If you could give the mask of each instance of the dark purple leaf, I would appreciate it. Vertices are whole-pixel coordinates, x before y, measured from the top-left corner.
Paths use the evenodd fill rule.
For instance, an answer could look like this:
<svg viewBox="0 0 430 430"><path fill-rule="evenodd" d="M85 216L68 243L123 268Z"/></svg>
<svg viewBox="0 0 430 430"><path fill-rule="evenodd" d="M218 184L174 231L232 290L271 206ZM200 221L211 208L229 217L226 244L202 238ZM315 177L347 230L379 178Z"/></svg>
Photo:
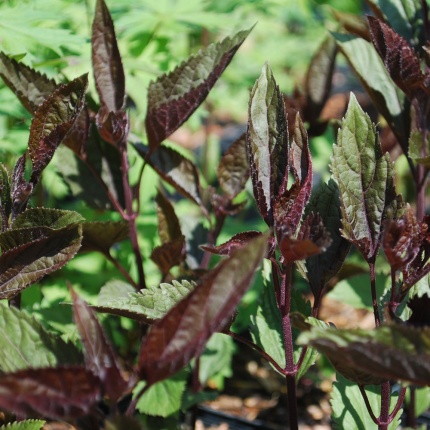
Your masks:
<svg viewBox="0 0 430 430"><path fill-rule="evenodd" d="M101 384L99 379L87 369L79 366L72 366L68 367L28 369L12 373L3 374L0 379L0 408L24 416L40 415L60 420L67 419L74 420L81 416L91 413L96 404L101 398Z"/></svg>
<svg viewBox="0 0 430 430"><path fill-rule="evenodd" d="M422 228L416 219L413 210L408 206L404 215L399 219L387 221L385 225L382 244L385 254L392 270L396 271L402 268L416 257L420 249L423 238L423 233Z"/></svg>
<svg viewBox="0 0 430 430"><path fill-rule="evenodd" d="M422 386L430 385L430 327L418 328L408 325L393 325L380 326L373 331L358 329L339 330L331 329L322 330L314 328L309 332L302 333L298 342L314 347L327 356L339 372L349 379L360 384L378 384L385 380L399 380Z"/></svg>
<svg viewBox="0 0 430 430"><path fill-rule="evenodd" d="M11 192L12 202L12 212L14 217L25 209L28 201L30 197L33 190L33 184L26 181L24 176L25 172L25 168L27 157L27 153L24 153L16 162L12 176L12 188Z"/></svg>
<svg viewBox="0 0 430 430"><path fill-rule="evenodd" d="M295 181L289 190L286 190L275 199L273 206L276 233L278 237L285 235L290 235L295 233L302 218L305 207L308 202L310 196L312 185L312 163L307 134L299 115L297 114L295 120L295 127L290 151L291 161L291 168Z"/></svg>
<svg viewBox="0 0 430 430"><path fill-rule="evenodd" d="M108 112L103 105L98 112L96 118L96 123L101 136L105 141L114 145L123 144L126 142L129 131L129 121L127 113L124 111L112 112Z"/></svg>
<svg viewBox="0 0 430 430"><path fill-rule="evenodd" d="M216 246L212 246L204 245L200 247L205 251L219 255L230 255L238 249L244 248L243 247L252 240L262 235L262 233L257 231L245 231L247 232L242 232L235 235L230 239L226 242L220 245Z"/></svg>
<svg viewBox="0 0 430 430"><path fill-rule="evenodd" d="M408 97L412 98L416 89L420 87L424 82L425 76L421 71L421 67L419 57L409 45L405 39L398 34L386 24L376 18L369 16L368 20L373 43L377 51L381 57L391 77L394 81L405 93Z"/></svg>
<svg viewBox="0 0 430 430"><path fill-rule="evenodd" d="M44 75L29 67L24 64L13 59L1 52L0 55L0 76L6 84L16 95L26 109L33 115L41 103L56 90L57 86L54 80L48 78Z"/></svg>
<svg viewBox="0 0 430 430"><path fill-rule="evenodd" d="M150 151L154 151L159 144L183 124L204 100L251 30L238 32L233 38L227 38L217 44L213 44L188 59L168 74L162 76L150 84L148 92L148 109L145 122Z"/></svg>
<svg viewBox="0 0 430 430"><path fill-rule="evenodd" d="M243 248L224 261L201 279L195 289L163 318L155 323L147 336L142 343L138 366L139 374L150 384L166 378L179 370L193 358L202 352L205 344L212 334L223 327L230 317L238 303L250 284L256 269L261 262L266 252L266 245L268 237L264 235L251 241Z"/></svg>
<svg viewBox="0 0 430 430"><path fill-rule="evenodd" d="M40 174L50 161L56 149L66 135L71 129L83 106L84 100L84 96L88 81L87 75L83 75L67 84L59 86L55 92L50 96L39 106L31 123L28 147L29 153L33 166L31 181L34 185L38 181Z"/></svg>
<svg viewBox="0 0 430 430"><path fill-rule="evenodd" d="M74 319L80 335L84 347L86 366L91 372L99 378L109 398L114 402L120 398L129 387L129 383L122 377L122 370L110 344L107 339L101 326L93 310L70 288L73 301L73 305Z"/></svg>
<svg viewBox="0 0 430 430"><path fill-rule="evenodd" d="M430 327L430 315L428 311L430 308L430 297L426 294L422 296L416 295L408 301L407 306L411 309L412 313L411 317L407 320L407 324L420 327Z"/></svg>
<svg viewBox="0 0 430 430"><path fill-rule="evenodd" d="M4 231L8 227L9 217L12 211L11 180L9 173L5 166L0 162L0 223L0 231Z"/></svg>
<svg viewBox="0 0 430 430"><path fill-rule="evenodd" d="M10 299L27 287L40 279L44 276L57 270L63 266L76 254L80 247L82 238L82 227L78 224L73 224L67 227L57 230L45 228L36 228L39 234L39 238L20 244L23 236L21 232L17 231L15 237L17 244L15 247L3 253L0 257L0 299Z"/></svg>
<svg viewBox="0 0 430 430"><path fill-rule="evenodd" d="M341 268L350 249L351 245L348 241L341 236L340 232L341 226L341 215L339 195L339 190L337 184L331 179L327 184L323 183L313 191L305 212L307 214L313 212L319 214L324 221L324 224L330 235L332 243L325 252L306 259L306 267L307 271L306 276L310 284L314 296L317 297L330 279L338 273Z"/></svg>
<svg viewBox="0 0 430 430"><path fill-rule="evenodd" d="M279 246L283 259L289 263L306 259L310 257L324 252L332 242L330 235L324 226L320 216L310 213L303 222L298 233L297 239L291 236L287 233L280 240Z"/></svg>
<svg viewBox="0 0 430 430"><path fill-rule="evenodd" d="M122 221L112 222L114 221L107 221L103 222L99 221L93 222L85 222L82 224L83 228L83 235L82 246L79 252L97 251L107 255L109 254L109 249L116 243L123 241L129 237L129 229L128 222Z"/></svg>
<svg viewBox="0 0 430 430"><path fill-rule="evenodd" d="M196 167L193 162L186 158L178 152L171 148L164 146L159 146L152 154L148 161L149 163L164 180L170 184L180 193L200 206L202 205L200 194L200 188L199 175ZM148 153L144 145L136 144L135 148L144 159Z"/></svg>
<svg viewBox="0 0 430 430"><path fill-rule="evenodd" d="M160 239L163 244L170 242L183 236L182 233L179 221L174 210L173 206L163 193L159 190L155 199L157 211L158 225L158 230Z"/></svg>
<svg viewBox="0 0 430 430"><path fill-rule="evenodd" d="M64 138L62 143L70 149L77 155L81 157L85 157L86 148L86 144L89 138L90 119L89 114L89 110L85 104L83 108L80 112L73 125L71 129Z"/></svg>
<svg viewBox="0 0 430 430"><path fill-rule="evenodd" d="M224 193L232 199L243 190L250 174L249 168L249 164L246 147L246 135L244 134L231 144L231 145L222 158L218 167L217 174L220 186Z"/></svg>
<svg viewBox="0 0 430 430"><path fill-rule="evenodd" d="M151 258L157 265L160 269L162 274L165 275L169 272L171 268L183 262L185 258L185 236L181 236L176 238L157 247L153 249L151 254Z"/></svg>
<svg viewBox="0 0 430 430"><path fill-rule="evenodd" d="M104 0L97 0L95 14L92 29L92 59L96 88L101 100L107 111L116 113L124 108L125 90L125 78L120 54L118 48L113 22Z"/></svg>
<svg viewBox="0 0 430 430"><path fill-rule="evenodd" d="M251 92L249 106L249 115L247 135L249 161L254 194L260 214L269 226L273 225L273 207L275 196L283 195L287 186L289 164L288 147L288 128L283 97L269 67L266 63L261 74Z"/></svg>
<svg viewBox="0 0 430 430"><path fill-rule="evenodd" d="M316 124L320 116L321 112L327 101L330 93L337 51L337 46L333 37L329 36L324 41L312 59L306 75L305 86L306 102L304 110L302 114L305 120L312 124Z"/></svg>

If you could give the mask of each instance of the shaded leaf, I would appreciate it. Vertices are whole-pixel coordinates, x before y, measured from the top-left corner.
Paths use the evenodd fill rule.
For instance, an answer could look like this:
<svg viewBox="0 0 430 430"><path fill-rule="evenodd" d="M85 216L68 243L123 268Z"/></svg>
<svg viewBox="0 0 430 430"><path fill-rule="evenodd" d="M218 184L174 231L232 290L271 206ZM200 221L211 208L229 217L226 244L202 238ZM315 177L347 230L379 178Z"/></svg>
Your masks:
<svg viewBox="0 0 430 430"><path fill-rule="evenodd" d="M5 230L8 226L8 220L12 210L11 182L10 176L5 166L0 162L0 197L1 231Z"/></svg>
<svg viewBox="0 0 430 430"><path fill-rule="evenodd" d="M65 367L34 369L27 369L12 373L3 374L0 381L0 407L25 417L29 416L40 415L56 419L73 419L89 413L101 398L100 380L89 371L81 367L76 366L72 367Z"/></svg>
<svg viewBox="0 0 430 430"><path fill-rule="evenodd" d="M420 249L423 238L422 228L415 218L414 212L408 205L405 213L402 217L395 220L388 220L385 226L382 243L383 249L392 270L396 271L402 268L416 257Z"/></svg>
<svg viewBox="0 0 430 430"><path fill-rule="evenodd" d="M64 342L62 338L46 331L42 325L24 311L21 311L13 307L8 307L2 304L0 307L0 331L2 335L0 338L0 370L3 372L14 372L21 369L32 368L52 367L69 364L77 364L81 362L83 358L79 350L71 343Z"/></svg>
<svg viewBox="0 0 430 430"><path fill-rule="evenodd" d="M375 106L387 122L397 138L405 153L407 153L407 143L409 135L409 125L408 113L404 111L404 102L405 96L397 87L389 75L381 59L375 50L372 44L358 37L341 34L333 34L341 51L347 59Z"/></svg>
<svg viewBox="0 0 430 430"><path fill-rule="evenodd" d="M429 139L425 137L424 133L418 130L415 130L411 132L409 140L409 157L416 162L422 165L428 169L430 168L430 144Z"/></svg>
<svg viewBox="0 0 430 430"><path fill-rule="evenodd" d="M83 235L82 246L79 252L98 251L106 255L109 254L109 250L113 245L126 239L129 237L129 229L128 222L124 221L95 221L93 222L86 222L82 223L83 231Z"/></svg>
<svg viewBox="0 0 430 430"><path fill-rule="evenodd" d="M140 412L148 415L155 416L167 417L180 411L182 402L182 397L185 390L188 377L188 372L183 370L168 378L153 385L141 396L135 408ZM134 392L138 393L145 383L143 382L136 386Z"/></svg>
<svg viewBox="0 0 430 430"><path fill-rule="evenodd" d="M316 123L324 106L328 99L331 88L337 50L336 42L332 36L328 36L321 45L318 50L313 56L307 72L305 83L306 104L303 115L305 119L312 124Z"/></svg>
<svg viewBox="0 0 430 430"><path fill-rule="evenodd" d="M161 318L175 305L189 294L195 287L195 283L186 281L179 282L174 280L172 284L162 283L158 286L140 290L139 292L126 295L122 293L120 298L116 298L112 300L105 300L94 307L98 311L131 318L140 322L151 323L155 320Z"/></svg>
<svg viewBox="0 0 430 430"><path fill-rule="evenodd" d="M368 20L373 43L377 51L381 57L391 77L398 86L411 98L415 95L415 90L421 86L424 82L425 76L421 71L421 67L419 58L404 38L399 35L387 25L376 18L369 16Z"/></svg>
<svg viewBox="0 0 430 430"><path fill-rule="evenodd" d="M254 194L259 212L268 225L273 225L273 206L275 197L284 193L287 186L289 163L288 156L288 126L283 98L269 65L266 63L259 78L256 82L251 92L250 97L248 114L249 116L247 134L248 155Z"/></svg>
<svg viewBox="0 0 430 430"><path fill-rule="evenodd" d="M283 338L282 317L276 302L275 292L272 284L270 264L265 260L263 274L263 291L259 298L258 306L255 315L251 315L251 326L250 331L253 341L272 357L281 368L285 368L285 354Z"/></svg>
<svg viewBox="0 0 430 430"><path fill-rule="evenodd" d="M13 223L13 230L18 229L34 227L48 227L55 230L61 229L75 223L80 223L84 221L84 218L78 213L74 211L45 208L30 208L16 217Z"/></svg>
<svg viewBox="0 0 430 430"><path fill-rule="evenodd" d="M243 248L249 242L257 237L261 236L263 233L256 231L245 231L247 232L242 232L235 235L230 239L226 242L220 245L216 246L211 246L205 245L201 246L202 250L209 252L219 255L230 255L238 249Z"/></svg>
<svg viewBox="0 0 430 430"><path fill-rule="evenodd" d="M150 151L154 151L159 144L183 124L204 100L251 30L238 32L233 38L227 38L217 44L213 44L188 59L168 74L163 75L150 84L148 91L148 109L145 122Z"/></svg>
<svg viewBox="0 0 430 430"><path fill-rule="evenodd" d="M300 335L299 344L310 344L328 357L338 371L351 380L360 384L378 384L385 380L398 380L418 385L430 385L430 327L419 328L403 325L385 325L371 331L359 329L338 330L334 329L323 330L315 328Z"/></svg>
<svg viewBox="0 0 430 430"><path fill-rule="evenodd" d="M319 295L329 280L338 273L351 247L350 243L341 236L340 232L341 226L341 215L339 195L339 189L336 183L331 178L328 184L322 183L313 191L306 209L306 214L313 212L319 214L324 221L325 227L329 233L332 240L331 245L327 247L325 252L309 257L306 261L306 276L310 284L313 293L316 298Z"/></svg>
<svg viewBox="0 0 430 430"><path fill-rule="evenodd" d="M296 239L288 234L287 234L282 237L279 244L279 248L285 261L290 262L299 261L324 252L330 245L332 241L328 232L325 228L320 216L312 213L306 217L301 226Z"/></svg>
<svg viewBox="0 0 430 430"><path fill-rule="evenodd" d="M233 142L224 155L221 160L217 170L217 175L221 189L232 199L243 190L250 174L249 169L249 164L246 147L246 135L242 134L235 142Z"/></svg>
<svg viewBox="0 0 430 430"><path fill-rule="evenodd" d="M199 283L192 292L161 319L154 324L151 330L142 343L138 366L138 370L141 376L150 384L166 378L180 369L194 357L202 352L205 344L212 334L224 326L250 284L255 270L261 262L266 252L267 235L255 239L231 257L223 261L213 270L201 278Z"/></svg>
<svg viewBox="0 0 430 430"><path fill-rule="evenodd" d="M186 158L178 152L171 148L164 146L160 146L152 154L148 161L149 163L163 179L171 185L180 193L200 206L202 205L200 194L200 190L199 175L196 167L193 162ZM139 154L145 159L148 152L144 146L136 143L135 147Z"/></svg>
<svg viewBox="0 0 430 430"><path fill-rule="evenodd" d="M33 165L33 169L31 179L31 183L37 183L40 174L50 161L56 149L73 125L83 106L85 92L88 82L87 74L82 76L74 80L67 84L59 86L52 95L45 99L43 103L38 107L31 124L29 142L28 141L29 154Z"/></svg>
<svg viewBox="0 0 430 430"><path fill-rule="evenodd" d="M108 112L105 106L102 106L99 110L96 116L96 123L101 137L107 142L114 145L122 144L122 145L126 143L130 125L128 116L126 112L122 110L115 112Z"/></svg>
<svg viewBox="0 0 430 430"><path fill-rule="evenodd" d="M163 244L154 248L151 254L151 258L157 265L160 269L163 275L167 274L171 268L183 262L185 258L185 236L181 236L169 242Z"/></svg>
<svg viewBox="0 0 430 430"><path fill-rule="evenodd" d="M24 420L26 421L21 421L7 424L0 427L0 429L5 430L41 430L46 422L47 421L37 420Z"/></svg>
<svg viewBox="0 0 430 430"><path fill-rule="evenodd" d="M104 0L97 0L95 13L92 28L92 37L91 41L92 49L92 61L96 88L102 102L106 107L108 112L117 112L123 108L125 96L125 81L124 72L116 38L113 21Z"/></svg>
<svg viewBox="0 0 430 430"><path fill-rule="evenodd" d="M89 139L90 121L89 109L85 104L82 109L78 115L72 127L63 140L62 143L70 149L77 155L84 158L86 151L86 144Z"/></svg>
<svg viewBox="0 0 430 430"><path fill-rule="evenodd" d="M155 198L156 206L157 210L158 228L159 236L162 243L167 243L182 237L182 233L179 221L174 210L173 206L163 193L159 190Z"/></svg>
<svg viewBox="0 0 430 430"><path fill-rule="evenodd" d="M11 192L12 202L12 212L13 218L26 208L26 206L33 190L33 184L26 181L25 176L25 168L27 157L27 153L24 153L17 161L14 168L12 176L12 188Z"/></svg>
<svg viewBox="0 0 430 430"><path fill-rule="evenodd" d="M383 155L380 142L375 127L368 115L364 113L352 93L347 112L338 135L337 144L333 146L333 154L331 165L333 175L339 187L342 213L342 235L356 246L368 262L375 258L379 248L383 220L387 217L387 211L391 210L391 218L395 215L396 205L396 196L394 186L394 170L388 154Z"/></svg>
<svg viewBox="0 0 430 430"><path fill-rule="evenodd" d="M100 379L104 389L113 403L120 398L127 389L129 384L123 377L119 363L110 344L107 339L103 330L93 310L71 289L71 294L73 301L73 307L74 319L84 347L86 366L90 371Z"/></svg>
<svg viewBox="0 0 430 430"><path fill-rule="evenodd" d="M56 90L57 86L55 81L46 77L46 75L40 73L28 66L0 52L0 76L6 84L16 95L25 108L32 114L36 112L38 106Z"/></svg>
<svg viewBox="0 0 430 430"><path fill-rule="evenodd" d="M80 247L82 238L82 226L74 224L59 230L52 230L45 228L43 232L39 238L32 241L21 244L3 253L0 257L0 299L10 299L27 287L40 279L44 276L57 270L63 266L76 254ZM20 236L17 236L18 241Z"/></svg>

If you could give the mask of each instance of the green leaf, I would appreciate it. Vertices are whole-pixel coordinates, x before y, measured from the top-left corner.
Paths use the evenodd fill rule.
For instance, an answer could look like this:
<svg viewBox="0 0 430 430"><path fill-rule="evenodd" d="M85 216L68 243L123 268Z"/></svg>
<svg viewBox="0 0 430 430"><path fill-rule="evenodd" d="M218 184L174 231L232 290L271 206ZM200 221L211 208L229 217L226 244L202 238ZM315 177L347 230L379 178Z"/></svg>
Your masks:
<svg viewBox="0 0 430 430"><path fill-rule="evenodd" d="M251 334L253 341L272 357L281 368L285 368L285 355L283 339L282 318L276 302L275 294L271 278L271 271L269 262L265 260L263 272L263 292L260 297L258 307L255 315L251 316Z"/></svg>
<svg viewBox="0 0 430 430"><path fill-rule="evenodd" d="M0 299L8 299L13 297L28 286L36 282L44 276L57 270L65 265L77 252L81 246L82 234L82 226L74 224L58 230L54 230L44 227L37 227L32 229L12 230L9 235L9 239L15 242L16 246L3 253L0 257ZM30 231L31 241L25 240L23 244L21 240L26 239L28 231Z"/></svg>
<svg viewBox="0 0 430 430"><path fill-rule="evenodd" d="M97 299L97 304L102 307L104 304L114 300L120 299L127 299L131 293L132 294L136 292L135 288L131 285L121 280L111 280L104 285L101 289Z"/></svg>
<svg viewBox="0 0 430 430"><path fill-rule="evenodd" d="M2 335L0 338L0 370L3 372L14 372L18 370L29 368L52 367L69 364L78 364L84 360L80 352L73 344L64 342L60 337L46 331L40 323L26 313L15 308L0 304L0 331Z"/></svg>
<svg viewBox="0 0 430 430"><path fill-rule="evenodd" d="M186 281L180 282L173 280L171 284L163 283L156 287L151 287L142 290L137 293L130 294L126 297L122 297L112 300L104 301L94 308L98 311L131 318L141 322L151 323L155 320L161 318L176 304L188 295L195 288L195 283ZM121 295L125 292L125 288L121 290Z"/></svg>
<svg viewBox="0 0 430 430"><path fill-rule="evenodd" d="M127 221L95 221L93 222L85 222L82 224L83 230L83 237L82 246L79 252L98 251L108 256L110 249L113 245L126 239L129 237L129 226Z"/></svg>
<svg viewBox="0 0 430 430"><path fill-rule="evenodd" d="M348 429L361 430L378 430L378 425L374 423L369 414L359 388L357 384L354 384L337 373L336 381L333 385L333 391L331 397L332 415L333 429L338 430ZM372 386L367 386L365 389L370 404L375 415L379 416L380 405L381 401L380 391L380 387ZM394 430L400 427L401 408L396 416L388 427L389 430ZM393 409L397 401L398 393L392 393L390 401L390 410Z"/></svg>
<svg viewBox="0 0 430 430"><path fill-rule="evenodd" d="M204 50L200 50L196 55L192 56L168 74L162 76L150 84L148 91L148 110L145 122L149 145L151 152L167 137L183 124L197 108L206 97L211 89L230 62L236 52L252 29L239 32L232 38L227 38L216 44L212 44Z"/></svg>
<svg viewBox="0 0 430 430"><path fill-rule="evenodd" d="M155 416L167 417L180 411L182 402L182 398L188 377L188 372L183 370L168 378L155 384L150 387L142 396L138 402L136 408L142 413ZM145 382L140 382L133 391L135 395L145 386Z"/></svg>
<svg viewBox="0 0 430 430"><path fill-rule="evenodd" d="M61 229L70 225L82 222L86 220L78 213L73 211L45 208L29 208L21 214L17 216L13 223L13 230L34 227L47 227L54 230Z"/></svg>
<svg viewBox="0 0 430 430"><path fill-rule="evenodd" d="M383 155L379 138L375 126L371 121L368 115L364 113L352 93L347 112L338 135L337 144L333 146L333 154L331 166L333 175L339 187L342 213L342 235L356 246L368 262L375 258L379 248L383 220L387 217L387 212L391 209L390 217L394 217L396 206L396 196L394 186L394 169L388 153Z"/></svg>
<svg viewBox="0 0 430 430"><path fill-rule="evenodd" d="M17 422L7 424L0 427L0 430L41 430L46 421L38 420L27 420L23 421Z"/></svg>
<svg viewBox="0 0 430 430"><path fill-rule="evenodd" d="M427 168L430 168L430 144L429 139L424 137L422 132L418 130L412 130L409 141L409 155L411 159Z"/></svg>
<svg viewBox="0 0 430 430"><path fill-rule="evenodd" d="M9 57L1 52L0 55L0 76L6 84L16 95L26 109L31 113L35 113L39 105L49 96L54 92L57 87L56 82L28 66Z"/></svg>
<svg viewBox="0 0 430 430"><path fill-rule="evenodd" d="M409 126L407 115L404 111L404 104L405 96L397 87L389 75L381 59L374 48L372 44L358 37L354 36L334 33L334 36L341 51L345 56L378 110L385 119L393 131L404 151L407 152L407 145L409 130Z"/></svg>
<svg viewBox="0 0 430 430"><path fill-rule="evenodd" d="M341 215L339 195L339 189L336 183L331 179L328 184L322 183L317 187L313 191L305 212L305 216L312 212L320 214L324 221L324 225L330 234L332 242L326 251L320 254L310 257L306 261L306 276L310 284L313 293L315 297L319 296L326 284L340 269L350 249L350 244L340 235L341 223Z"/></svg>

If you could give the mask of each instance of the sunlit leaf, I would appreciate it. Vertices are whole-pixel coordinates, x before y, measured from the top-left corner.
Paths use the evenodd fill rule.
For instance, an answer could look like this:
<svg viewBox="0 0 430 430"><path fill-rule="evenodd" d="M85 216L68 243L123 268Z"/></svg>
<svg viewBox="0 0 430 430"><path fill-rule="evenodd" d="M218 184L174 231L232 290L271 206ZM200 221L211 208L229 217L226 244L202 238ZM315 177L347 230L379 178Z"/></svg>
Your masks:
<svg viewBox="0 0 430 430"><path fill-rule="evenodd" d="M39 105L55 91L57 87L56 82L28 66L23 63L17 61L0 52L0 76L6 84L16 95L23 105L31 114L35 113Z"/></svg>
<svg viewBox="0 0 430 430"><path fill-rule="evenodd" d="M138 321L147 323L151 323L155 320L161 318L175 305L189 294L195 287L195 283L186 281L179 282L174 280L172 284L162 283L156 287L149 287L136 293L126 294L121 294L121 297L110 300L106 298L94 308L98 311L121 316L125 316Z"/></svg>
<svg viewBox="0 0 430 430"><path fill-rule="evenodd" d="M251 283L255 271L265 255L266 249L267 235L255 239L241 250L222 262L215 268L202 277L194 290L160 320L155 323L142 343L138 366L140 375L150 384L166 378L179 370L195 356L202 352L205 344L212 334L223 327L232 314L239 301Z"/></svg>
<svg viewBox="0 0 430 430"><path fill-rule="evenodd" d="M63 210L47 208L30 208L16 217L13 223L13 229L17 229L35 227L47 227L56 230L69 226L71 224L84 222L84 218L78 213L74 211Z"/></svg>
<svg viewBox="0 0 430 430"><path fill-rule="evenodd" d="M233 38L227 38L217 44L213 44L188 59L168 74L162 76L150 84L148 91L148 110L145 122L149 145L151 152L167 137L183 124L204 100L251 30L238 32Z"/></svg>
<svg viewBox="0 0 430 430"><path fill-rule="evenodd" d="M31 317L25 311L21 311L13 307L8 307L4 305L0 305L0 331L2 335L0 338L0 370L3 372L14 372L18 370L29 368L37 368L70 364L77 364L82 362L83 358L80 352L73 344L64 342L62 338L46 331L41 324Z"/></svg>
<svg viewBox="0 0 430 430"><path fill-rule="evenodd" d="M238 233L226 242L217 246L211 246L205 245L201 246L202 250L209 252L219 255L231 255L235 251L242 248L250 241L257 237L262 235L262 233L257 231L248 231L244 232Z"/></svg>
<svg viewBox="0 0 430 430"><path fill-rule="evenodd" d="M103 330L93 310L72 290L73 307L74 319L84 347L84 353L87 368L100 379L106 392L110 399L114 402L123 395L128 387L128 383L123 377L119 363L110 344L107 339Z"/></svg>
<svg viewBox="0 0 430 430"><path fill-rule="evenodd" d="M41 430L46 422L47 421L37 420L23 420L25 421L21 421L8 424L0 427L0 430Z"/></svg>
<svg viewBox="0 0 430 430"><path fill-rule="evenodd" d="M108 112L117 112L123 108L125 95L125 81L124 72L116 38L113 22L111 16L104 0L97 0L95 13L92 28L92 61L96 87L99 95Z"/></svg>
<svg viewBox="0 0 430 430"><path fill-rule="evenodd" d="M45 99L43 103L38 107L31 124L29 141L28 143L29 153L33 166L31 182L36 183L42 171L50 161L56 149L73 125L83 106L85 91L88 83L88 79L87 75L83 75L67 84L59 86L52 95Z"/></svg>
<svg viewBox="0 0 430 430"><path fill-rule="evenodd" d="M17 372L3 374L0 381L0 408L25 416L40 415L56 419L75 419L90 412L101 398L100 380L81 366L64 367L21 370Z"/></svg>
<svg viewBox="0 0 430 430"><path fill-rule="evenodd" d="M396 204L396 196L394 186L394 170L388 154L383 155L380 142L374 125L367 114L363 111L352 93L347 112L338 135L337 144L333 146L333 155L331 165L333 175L339 187L342 213L342 235L359 249L367 261L373 260L378 252L383 222L387 215L387 211L391 211L391 217L395 216Z"/></svg>

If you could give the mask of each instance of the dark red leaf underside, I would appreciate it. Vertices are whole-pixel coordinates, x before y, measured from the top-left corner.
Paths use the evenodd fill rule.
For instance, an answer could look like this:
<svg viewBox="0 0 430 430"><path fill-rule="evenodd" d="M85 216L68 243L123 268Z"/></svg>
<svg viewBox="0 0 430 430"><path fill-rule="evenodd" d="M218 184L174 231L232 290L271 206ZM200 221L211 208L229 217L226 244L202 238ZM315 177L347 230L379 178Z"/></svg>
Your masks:
<svg viewBox="0 0 430 430"><path fill-rule="evenodd" d="M163 244L153 249L151 255L151 259L157 264L161 271L164 275L168 273L172 267L178 265L184 261L185 257L185 236L181 236Z"/></svg>
<svg viewBox="0 0 430 430"><path fill-rule="evenodd" d="M118 47L113 22L104 0L97 0L96 8L92 30L92 60L97 91L108 112L117 112L123 108L125 95L125 78L121 58Z"/></svg>
<svg viewBox="0 0 430 430"><path fill-rule="evenodd" d="M171 241L182 237L182 233L179 221L174 210L173 206L164 194L159 190L155 199L157 211L158 225L159 236L162 243L167 243Z"/></svg>
<svg viewBox="0 0 430 430"><path fill-rule="evenodd" d="M398 34L386 24L376 18L368 16L368 19L373 43L378 53L382 59L391 77L395 82L405 93L409 98L413 97L415 90L423 84L425 77L421 70L420 61L417 55L404 38Z"/></svg>
<svg viewBox="0 0 430 430"><path fill-rule="evenodd" d="M128 388L128 384L122 376L120 366L116 357L93 310L71 289L73 304L74 319L80 335L84 348L86 363L86 367L99 378L109 398L114 402L121 397Z"/></svg>
<svg viewBox="0 0 430 430"><path fill-rule="evenodd" d="M86 144L89 138L90 120L88 107L85 104L75 121L72 127L65 137L62 143L70 149L79 156L84 156L86 149Z"/></svg>
<svg viewBox="0 0 430 430"><path fill-rule="evenodd" d="M251 30L239 32L233 39L227 38L215 45L210 45L206 50L201 51L184 62L169 74L162 76L150 84L148 92L148 110L145 121L149 145L151 152L167 137L183 124L204 100Z"/></svg>
<svg viewBox="0 0 430 430"><path fill-rule="evenodd" d="M263 233L256 231L248 231L246 232L242 232L235 235L230 239L226 242L218 246L210 246L204 245L200 247L205 251L219 255L231 255L235 251L242 248L250 241L261 235Z"/></svg>
<svg viewBox="0 0 430 430"><path fill-rule="evenodd" d="M62 420L67 419L73 420L92 411L101 397L101 381L88 370L82 367L75 366L71 367L28 369L8 374L3 374L0 380L0 408L4 409L25 417L31 417L38 415Z"/></svg>
<svg viewBox="0 0 430 430"><path fill-rule="evenodd" d="M40 174L50 161L56 149L66 135L71 129L83 106L85 92L88 82L87 74L82 76L74 80L67 84L59 86L56 91L43 102L38 108L32 121L30 129L30 135L28 145L30 158L33 164L33 169L31 179L31 183L37 183Z"/></svg>
<svg viewBox="0 0 430 430"><path fill-rule="evenodd" d="M56 90L57 86L55 81L46 77L46 75L40 73L28 66L9 57L1 52L0 55L0 76L6 84L16 95L24 107L32 114L36 111L39 105Z"/></svg>
<svg viewBox="0 0 430 430"><path fill-rule="evenodd" d="M138 367L139 373L150 385L175 373L188 363L191 359L202 352L206 343L211 335L222 327L231 316L240 300L250 284L256 269L260 264L266 252L267 236L262 236L255 239L231 257L221 262L217 267L202 278L194 290L162 319L156 322L142 344Z"/></svg>

